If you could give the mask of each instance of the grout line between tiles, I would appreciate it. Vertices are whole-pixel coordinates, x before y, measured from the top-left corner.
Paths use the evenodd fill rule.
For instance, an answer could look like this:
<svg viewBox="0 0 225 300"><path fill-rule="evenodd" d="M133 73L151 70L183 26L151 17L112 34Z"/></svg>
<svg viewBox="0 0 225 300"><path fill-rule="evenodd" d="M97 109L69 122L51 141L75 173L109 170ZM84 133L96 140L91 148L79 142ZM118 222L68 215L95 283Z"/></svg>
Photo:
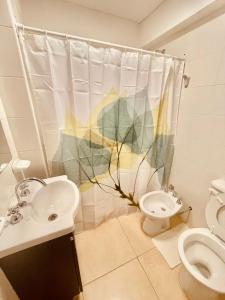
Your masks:
<svg viewBox="0 0 225 300"><path fill-rule="evenodd" d="M139 256L137 257L138 263L139 263L147 278L155 293L156 297L160 300L160 298L153 284L148 275L146 271L141 263L139 258L141 257ZM153 250L152 248L150 251Z"/></svg>
<svg viewBox="0 0 225 300"><path fill-rule="evenodd" d="M155 249L155 246L152 248L139 255L137 255L137 254L130 242L130 241L127 234L126 233L126 232L123 227L119 219L120 218L117 218L121 228L128 241L136 256L136 258L138 262L145 274L147 278L155 293L157 298L160 300L160 298L153 285L153 284L147 274L147 273L141 263L139 257L152 250Z"/></svg>
<svg viewBox="0 0 225 300"><path fill-rule="evenodd" d="M137 254L134 248L131 243L127 234L120 221L119 218L117 218L121 228L122 228L122 230L126 237L130 245L136 256L137 257L138 257L155 248L155 246L153 243L153 247L147 250L140 254Z"/></svg>
<svg viewBox="0 0 225 300"><path fill-rule="evenodd" d="M123 227L119 219L118 217L117 219L121 229L127 240L131 248L136 256L137 259L138 256L134 248L131 243L127 234L126 233L126 232Z"/></svg>
<svg viewBox="0 0 225 300"><path fill-rule="evenodd" d="M137 260L141 267L144 271L148 279L148 280L153 288L156 294L157 298L159 298L152 284L139 260L139 257L152 250L155 249L155 245L153 248L147 250L140 254L137 254L130 241L129 238L118 217L116 218L123 233L135 256L135 257L123 263L109 271L103 274L88 282L83 284L84 287L107 275L125 265L129 263L134 260ZM82 234L82 232L81 232L76 235ZM83 297L84 299L84 295L82 295Z"/></svg>
<svg viewBox="0 0 225 300"><path fill-rule="evenodd" d="M27 116L23 117L24 116L20 117L8 117L9 120L14 119L25 119L26 117Z"/></svg>
<svg viewBox="0 0 225 300"><path fill-rule="evenodd" d="M24 77L23 76L11 75L0 75L0 79L8 79L12 78L19 79L24 79Z"/></svg>
<svg viewBox="0 0 225 300"><path fill-rule="evenodd" d="M2 25L1 23L0 28L3 27L11 29L13 29L13 26L11 25L4 25L6 24Z"/></svg>
<svg viewBox="0 0 225 300"><path fill-rule="evenodd" d="M225 85L225 81L223 84L223 82L221 83L212 83L204 84L192 85L187 88L192 89L207 87L221 86L222 84L222 86Z"/></svg>
<svg viewBox="0 0 225 300"><path fill-rule="evenodd" d="M134 260L137 260L137 257L135 257L131 259L112 269L112 270L107 272L102 275L101 275L90 281L84 284L82 284L83 286L84 287L103 277L109 274L123 266L129 263Z"/></svg>
<svg viewBox="0 0 225 300"><path fill-rule="evenodd" d="M137 254L137 258L138 258L144 255L148 252L153 251L151 250L157 249L155 246L153 247L150 249L149 249L138 255Z"/></svg>

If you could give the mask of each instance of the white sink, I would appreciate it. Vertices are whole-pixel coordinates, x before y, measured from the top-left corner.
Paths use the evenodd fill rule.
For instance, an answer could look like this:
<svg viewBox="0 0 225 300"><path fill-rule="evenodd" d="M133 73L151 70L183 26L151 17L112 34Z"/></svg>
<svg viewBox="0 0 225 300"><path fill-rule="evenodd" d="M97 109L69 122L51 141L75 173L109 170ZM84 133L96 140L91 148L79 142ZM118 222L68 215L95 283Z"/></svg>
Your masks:
<svg viewBox="0 0 225 300"><path fill-rule="evenodd" d="M20 211L24 218L18 223L12 226L9 222L0 235L0 258L42 243L69 233L74 232L76 225L74 221L78 209L80 198L77 186L64 175L45 179L47 186L43 186L36 182L30 182L29 187L31 193L26 200L28 201L28 205L20 209ZM48 218L55 214L57 217L50 222ZM17 203L16 198L14 203L15 205Z"/></svg>
<svg viewBox="0 0 225 300"><path fill-rule="evenodd" d="M79 192L75 184L68 180L59 180L47 184L46 186L42 186L33 196L31 200L31 208L32 206L31 212L32 216L36 221L41 222L56 222L61 218L68 217L68 215L75 215L79 204Z"/></svg>

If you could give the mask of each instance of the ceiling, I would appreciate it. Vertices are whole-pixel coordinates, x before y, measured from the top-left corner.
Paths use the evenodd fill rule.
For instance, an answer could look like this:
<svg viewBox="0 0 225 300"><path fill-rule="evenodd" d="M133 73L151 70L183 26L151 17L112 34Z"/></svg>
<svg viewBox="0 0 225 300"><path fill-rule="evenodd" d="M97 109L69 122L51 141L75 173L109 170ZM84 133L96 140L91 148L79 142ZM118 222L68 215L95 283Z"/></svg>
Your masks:
<svg viewBox="0 0 225 300"><path fill-rule="evenodd" d="M139 23L151 13L160 3L164 1L165 0L66 0L72 2L85 7L96 10L113 15L131 20Z"/></svg>

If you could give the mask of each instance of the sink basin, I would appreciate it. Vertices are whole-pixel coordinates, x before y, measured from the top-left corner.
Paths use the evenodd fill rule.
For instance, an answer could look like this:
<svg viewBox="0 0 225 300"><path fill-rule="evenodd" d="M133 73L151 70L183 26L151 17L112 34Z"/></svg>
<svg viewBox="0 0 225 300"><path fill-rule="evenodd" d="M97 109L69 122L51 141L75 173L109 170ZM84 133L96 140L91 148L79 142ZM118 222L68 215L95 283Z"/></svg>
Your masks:
<svg viewBox="0 0 225 300"><path fill-rule="evenodd" d="M76 225L74 221L79 205L80 198L77 186L64 175L45 179L47 186L43 186L39 183L35 182L31 182L29 186L30 194L26 199L29 205L22 207L20 211L23 216L22 220L15 225L8 223L2 225L4 228L0 235L0 258L10 255L28 248L48 241L70 233L74 232ZM1 222L0 223L0 231L1 229Z"/></svg>
<svg viewBox="0 0 225 300"><path fill-rule="evenodd" d="M68 180L58 180L47 184L47 186L42 186L33 196L31 200L31 214L34 219L39 222L55 222L63 218L74 217L76 213L77 209L79 205L79 192L77 187L72 181Z"/></svg>

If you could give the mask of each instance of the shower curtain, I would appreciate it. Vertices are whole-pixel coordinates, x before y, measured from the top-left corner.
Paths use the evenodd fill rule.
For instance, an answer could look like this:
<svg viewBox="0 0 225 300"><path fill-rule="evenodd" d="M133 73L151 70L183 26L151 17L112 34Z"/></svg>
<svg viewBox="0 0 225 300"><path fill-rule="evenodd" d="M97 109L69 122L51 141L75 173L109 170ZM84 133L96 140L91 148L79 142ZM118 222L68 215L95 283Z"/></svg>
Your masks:
<svg viewBox="0 0 225 300"><path fill-rule="evenodd" d="M136 210L141 196L151 189L158 189L168 184L169 176L173 157L174 141L184 63L182 60L139 51L121 50L115 48L94 46L87 42L63 37L54 37L47 34L23 32L21 31L19 36L34 102L48 164L48 168L51 176L66 174L68 178L77 184L81 193L81 206L76 221L78 230L92 228L109 218Z"/></svg>

